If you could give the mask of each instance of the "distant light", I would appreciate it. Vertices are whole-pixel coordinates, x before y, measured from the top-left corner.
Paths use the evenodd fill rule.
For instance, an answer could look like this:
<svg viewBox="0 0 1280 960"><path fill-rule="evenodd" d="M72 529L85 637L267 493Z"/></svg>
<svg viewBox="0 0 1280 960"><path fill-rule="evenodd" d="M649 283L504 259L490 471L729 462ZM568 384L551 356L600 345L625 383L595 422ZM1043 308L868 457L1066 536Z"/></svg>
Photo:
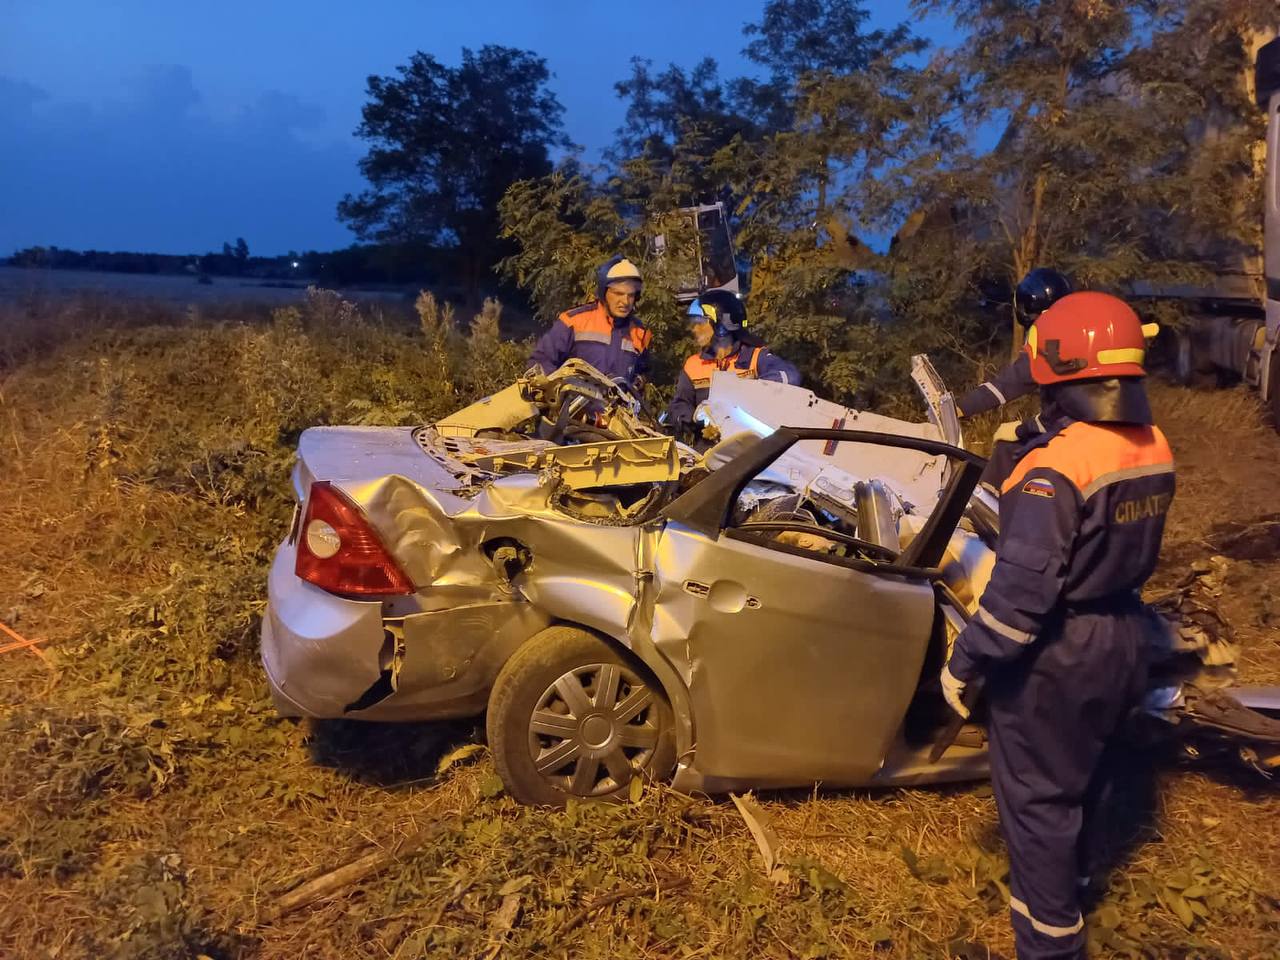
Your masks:
<svg viewBox="0 0 1280 960"><path fill-rule="evenodd" d="M293 268L295 269L299 267L299 261L294 260L291 264L292 268Z"/></svg>

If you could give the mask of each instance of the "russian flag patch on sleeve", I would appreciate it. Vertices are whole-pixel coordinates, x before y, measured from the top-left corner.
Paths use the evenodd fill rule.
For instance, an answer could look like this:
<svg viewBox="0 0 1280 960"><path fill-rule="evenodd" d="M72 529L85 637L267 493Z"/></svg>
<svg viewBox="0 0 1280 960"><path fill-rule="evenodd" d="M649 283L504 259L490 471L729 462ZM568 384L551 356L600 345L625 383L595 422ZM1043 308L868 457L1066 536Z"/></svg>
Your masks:
<svg viewBox="0 0 1280 960"><path fill-rule="evenodd" d="M1024 484L1021 489L1023 493L1045 498L1054 498L1055 494L1055 489L1051 481L1043 479L1031 479Z"/></svg>

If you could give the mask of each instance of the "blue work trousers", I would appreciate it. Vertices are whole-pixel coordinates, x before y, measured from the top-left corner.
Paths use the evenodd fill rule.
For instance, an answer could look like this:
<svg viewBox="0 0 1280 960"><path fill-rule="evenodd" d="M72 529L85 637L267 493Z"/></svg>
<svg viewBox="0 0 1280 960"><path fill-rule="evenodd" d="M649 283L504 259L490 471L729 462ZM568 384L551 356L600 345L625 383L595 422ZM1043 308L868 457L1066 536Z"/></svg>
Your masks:
<svg viewBox="0 0 1280 960"><path fill-rule="evenodd" d="M1135 597L1129 596L1058 613L1023 656L992 668L988 678L992 781L1011 866L1011 916L1019 960L1062 960L1085 957L1085 937L1078 881L1096 868L1093 858L1097 838L1093 816L1109 792L1110 769L1104 761L1130 711L1140 702L1146 683L1146 651L1149 614Z"/></svg>

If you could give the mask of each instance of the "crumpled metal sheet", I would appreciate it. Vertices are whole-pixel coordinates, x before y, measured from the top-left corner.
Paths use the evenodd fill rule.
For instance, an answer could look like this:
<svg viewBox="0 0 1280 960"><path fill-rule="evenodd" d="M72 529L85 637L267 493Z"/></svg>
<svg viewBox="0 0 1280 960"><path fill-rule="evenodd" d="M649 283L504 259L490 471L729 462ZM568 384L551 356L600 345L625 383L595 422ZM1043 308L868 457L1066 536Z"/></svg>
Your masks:
<svg viewBox="0 0 1280 960"><path fill-rule="evenodd" d="M1234 640L1234 631L1218 604L1229 563L1224 557L1212 557L1208 562L1198 561L1174 589L1151 600L1150 607L1154 615L1149 650L1154 670L1167 684L1176 681L1191 682L1204 689L1226 686L1234 680L1239 650Z"/></svg>
<svg viewBox="0 0 1280 960"><path fill-rule="evenodd" d="M927 513L938 500L948 478L948 458L904 449L843 442L807 441L796 445L757 479L782 483L794 490L817 489L853 507L855 482L881 479L911 510ZM870 431L939 440L942 432L931 423L913 423L846 407L819 398L810 391L780 383L739 378L730 373L717 372L712 375L711 393L700 409L726 439L741 431L765 437L781 426L835 428Z"/></svg>
<svg viewBox="0 0 1280 960"><path fill-rule="evenodd" d="M373 720L409 720L426 715L437 717L472 715L483 710L491 687L502 666L519 645L550 623L546 613L528 603L511 600L469 603L409 616L395 625L403 644L402 660L397 665L396 689L402 692L368 708L350 715Z"/></svg>
<svg viewBox="0 0 1280 960"><path fill-rule="evenodd" d="M664 482L677 479L680 473L675 441L670 438L645 438L637 439L559 446L535 450L512 451L480 457L474 461L477 467L498 474L513 472L547 472L549 482L559 482L575 490L590 489L609 486Z"/></svg>

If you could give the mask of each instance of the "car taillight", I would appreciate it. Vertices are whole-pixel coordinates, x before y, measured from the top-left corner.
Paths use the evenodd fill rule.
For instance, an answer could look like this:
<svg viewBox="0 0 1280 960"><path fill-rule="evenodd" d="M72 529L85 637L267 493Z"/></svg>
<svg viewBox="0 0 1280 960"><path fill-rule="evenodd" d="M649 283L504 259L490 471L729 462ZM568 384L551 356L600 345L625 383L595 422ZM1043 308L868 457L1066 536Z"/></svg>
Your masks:
<svg viewBox="0 0 1280 960"><path fill-rule="evenodd" d="M295 571L298 577L330 592L346 595L400 595L414 592L414 585L385 547L359 508L326 480L312 483L297 540Z"/></svg>

